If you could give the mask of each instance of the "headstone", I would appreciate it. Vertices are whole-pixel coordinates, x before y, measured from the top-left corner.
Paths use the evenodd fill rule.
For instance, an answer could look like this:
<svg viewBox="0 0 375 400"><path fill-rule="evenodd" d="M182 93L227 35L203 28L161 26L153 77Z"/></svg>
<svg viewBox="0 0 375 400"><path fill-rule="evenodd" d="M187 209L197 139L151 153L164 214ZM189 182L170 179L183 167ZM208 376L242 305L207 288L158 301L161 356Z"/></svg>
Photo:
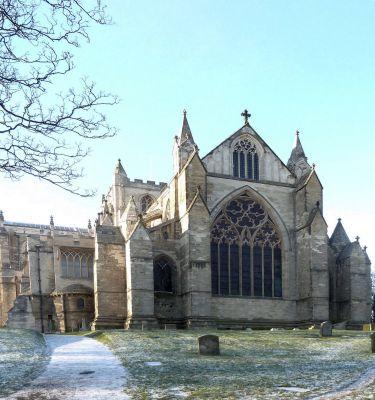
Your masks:
<svg viewBox="0 0 375 400"><path fill-rule="evenodd" d="M370 335L371 341L371 349L372 353L375 353L375 332Z"/></svg>
<svg viewBox="0 0 375 400"><path fill-rule="evenodd" d="M220 354L219 343L219 337L215 335L205 335L198 338L199 348L199 354L202 355L218 355Z"/></svg>
<svg viewBox="0 0 375 400"><path fill-rule="evenodd" d="M322 322L320 326L320 336L323 337L328 337L332 336L332 323L329 321L324 321L326 322Z"/></svg>

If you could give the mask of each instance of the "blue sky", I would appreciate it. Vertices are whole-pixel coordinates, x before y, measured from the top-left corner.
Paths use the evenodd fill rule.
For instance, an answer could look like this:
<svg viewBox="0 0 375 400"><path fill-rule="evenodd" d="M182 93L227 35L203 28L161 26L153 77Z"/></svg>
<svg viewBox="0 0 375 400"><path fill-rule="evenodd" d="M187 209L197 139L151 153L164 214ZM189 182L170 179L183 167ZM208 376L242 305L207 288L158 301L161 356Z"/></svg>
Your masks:
<svg viewBox="0 0 375 400"><path fill-rule="evenodd" d="M108 118L121 130L116 138L91 143L92 154L84 163L86 177L81 185L97 188L97 197L90 199L81 199L43 183L27 178L15 183L1 179L2 195L0 206L4 211L6 219L48 223L50 213L54 215L56 224L85 225L88 218L94 219L100 203L100 195L108 189L116 160L120 157L130 177L165 181L170 180L172 169L172 139L180 128L183 108L187 108L190 125L202 156L242 125L241 111L247 107L252 115L250 123L283 160L287 162L293 143L295 130L300 129L302 142L310 163L315 162L319 176L324 186L324 209L330 232L340 216L352 240L358 233L362 245L369 245L369 254L375 256L375 241L371 228L375 225L373 152L375 117L375 1L240 1L137 1L111 0L108 9L114 20L115 25L91 28L91 41L76 51L76 69L67 82L72 83L81 76L89 76L101 88L119 95L122 103L108 111ZM69 88L65 80L55 85L57 90Z"/></svg>

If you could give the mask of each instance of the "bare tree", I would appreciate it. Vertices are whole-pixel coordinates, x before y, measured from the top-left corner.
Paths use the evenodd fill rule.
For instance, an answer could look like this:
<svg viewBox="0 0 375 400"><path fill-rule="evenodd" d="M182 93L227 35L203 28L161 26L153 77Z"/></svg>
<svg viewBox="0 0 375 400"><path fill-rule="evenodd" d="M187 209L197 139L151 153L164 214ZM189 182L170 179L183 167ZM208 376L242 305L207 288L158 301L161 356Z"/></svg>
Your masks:
<svg viewBox="0 0 375 400"><path fill-rule="evenodd" d="M84 196L90 196L94 192L80 189L76 182L83 174L79 164L89 152L89 148L81 143L87 139L102 139L113 136L117 130L107 123L102 107L117 104L118 98L108 93L97 90L95 84L83 78L78 89L73 87L62 93L54 93L54 83L71 72L74 67L72 51L80 45L81 41L89 41L88 29L91 24L110 24L105 8L99 0L0 0L0 172L11 178L17 179L26 174L45 180L70 192Z"/></svg>

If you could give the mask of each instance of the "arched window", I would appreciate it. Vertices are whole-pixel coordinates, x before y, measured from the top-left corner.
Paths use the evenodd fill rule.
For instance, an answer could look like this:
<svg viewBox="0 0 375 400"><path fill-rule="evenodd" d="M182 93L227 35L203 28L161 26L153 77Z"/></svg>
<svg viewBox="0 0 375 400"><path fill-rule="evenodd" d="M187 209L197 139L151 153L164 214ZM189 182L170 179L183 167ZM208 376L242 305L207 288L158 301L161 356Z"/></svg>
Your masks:
<svg viewBox="0 0 375 400"><path fill-rule="evenodd" d="M245 193L228 202L216 218L211 231L211 259L212 293L216 295L254 296L265 297L282 297L282 259L281 240L273 222L261 205Z"/></svg>
<svg viewBox="0 0 375 400"><path fill-rule="evenodd" d="M256 146L252 143L246 138L241 139L235 144L233 154L233 175L237 177L255 180L259 180L259 159L258 155L256 151Z"/></svg>
<svg viewBox="0 0 375 400"><path fill-rule="evenodd" d="M172 273L173 265L167 257L161 257L157 258L154 262L154 291L159 292L168 292L172 293L173 291Z"/></svg>
<svg viewBox="0 0 375 400"><path fill-rule="evenodd" d="M77 301L77 309L79 310L83 310L85 307L85 300L82 298L78 298Z"/></svg>
<svg viewBox="0 0 375 400"><path fill-rule="evenodd" d="M149 195L144 195L141 199L140 203L141 207L141 210L142 214L145 214L153 202L153 198Z"/></svg>
<svg viewBox="0 0 375 400"><path fill-rule="evenodd" d="M66 278L91 278L93 270L93 251L89 249L60 248L60 259L61 277Z"/></svg>

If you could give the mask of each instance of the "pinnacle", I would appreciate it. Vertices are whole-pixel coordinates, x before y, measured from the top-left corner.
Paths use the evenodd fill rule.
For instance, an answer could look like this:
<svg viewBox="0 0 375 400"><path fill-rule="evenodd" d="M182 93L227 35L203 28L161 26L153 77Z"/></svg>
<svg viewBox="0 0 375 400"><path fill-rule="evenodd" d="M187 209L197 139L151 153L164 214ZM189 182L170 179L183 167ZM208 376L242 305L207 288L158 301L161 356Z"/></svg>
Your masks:
<svg viewBox="0 0 375 400"><path fill-rule="evenodd" d="M307 170L310 170L310 167L307 161L307 158L303 149L300 139L300 133L297 129L295 137L295 143L293 148L289 159L287 165L289 169L293 172L299 177Z"/></svg>
<svg viewBox="0 0 375 400"><path fill-rule="evenodd" d="M183 111L183 121L179 142L180 145L187 141L190 141L190 143L195 144L190 128L187 118L187 113L185 109Z"/></svg>
<svg viewBox="0 0 375 400"><path fill-rule="evenodd" d="M120 174L125 176L126 178L127 176L127 175L122 165L121 160L122 159L118 159L118 161L115 168L115 174Z"/></svg>
<svg viewBox="0 0 375 400"><path fill-rule="evenodd" d="M342 249L343 248L347 245L351 243L349 238L341 222L341 218L339 218L336 226L333 232L329 241L330 245L338 249Z"/></svg>

